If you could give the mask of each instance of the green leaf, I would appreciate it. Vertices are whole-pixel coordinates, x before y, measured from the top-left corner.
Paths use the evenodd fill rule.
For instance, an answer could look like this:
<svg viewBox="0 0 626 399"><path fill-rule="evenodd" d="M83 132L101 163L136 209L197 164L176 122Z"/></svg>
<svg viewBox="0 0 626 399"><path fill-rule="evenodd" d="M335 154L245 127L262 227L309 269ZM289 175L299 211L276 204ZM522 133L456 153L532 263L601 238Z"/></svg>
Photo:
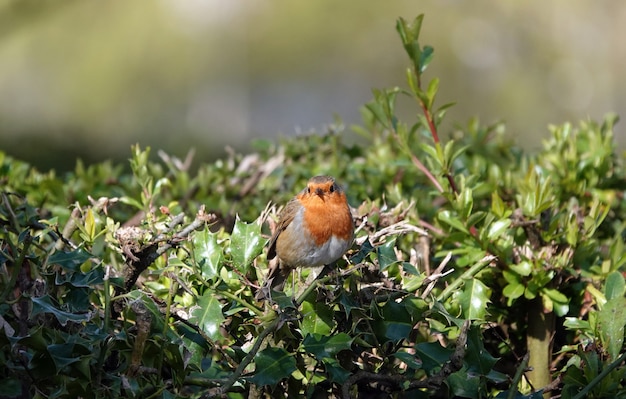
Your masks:
<svg viewBox="0 0 626 399"><path fill-rule="evenodd" d="M564 316L568 312L569 308L569 298L565 295L555 289L542 289L542 298L544 301L544 305L545 307L547 297L550 301L552 306L551 310L548 305L546 308L555 312L559 317Z"/></svg>
<svg viewBox="0 0 626 399"><path fill-rule="evenodd" d="M81 249L73 251L61 251L53 253L49 258L48 263L53 264L57 264L67 270L75 272L80 272L80 265L92 257L91 254Z"/></svg>
<svg viewBox="0 0 626 399"><path fill-rule="evenodd" d="M458 297L459 303L463 311L463 318L474 320L479 319L484 319L487 313L487 306L491 293L489 288L478 279L474 278L465 282L465 284L461 293Z"/></svg>
<svg viewBox="0 0 626 399"><path fill-rule="evenodd" d="M614 361L618 357L623 345L624 339L624 327L626 324L626 298L622 297L617 297L607 301L599 312L598 325L603 346Z"/></svg>
<svg viewBox="0 0 626 399"><path fill-rule="evenodd" d="M347 370L343 368L337 359L327 358L323 361L324 367L329 376L330 381L335 382L339 384L343 384L352 374Z"/></svg>
<svg viewBox="0 0 626 399"><path fill-rule="evenodd" d="M610 300L614 298L623 297L625 292L626 284L625 280L622 273L616 271L608 274L605 284L605 295L607 300Z"/></svg>
<svg viewBox="0 0 626 399"><path fill-rule="evenodd" d="M62 344L53 344L48 346L47 350L53 361L55 365L57 373L69 365L74 363L79 362L80 358L74 351L75 344L71 343L66 343Z"/></svg>
<svg viewBox="0 0 626 399"><path fill-rule="evenodd" d="M376 248L377 255L377 259L379 264L380 270L383 271L392 265L398 262L394 249L395 247L395 238L388 241L384 244Z"/></svg>
<svg viewBox="0 0 626 399"><path fill-rule="evenodd" d="M218 341L225 339L220 332L220 328L225 319L222 311L221 304L214 293L208 289L203 296L199 297L196 306L193 307L189 321L196 325L213 340Z"/></svg>
<svg viewBox="0 0 626 399"><path fill-rule="evenodd" d="M423 14L415 18L411 24L402 18L397 19L396 27L406 52L417 71L421 72L420 64L421 56L421 50L418 41L423 19Z"/></svg>
<svg viewBox="0 0 626 399"><path fill-rule="evenodd" d="M577 317L566 317L564 322L563 325L567 328L572 330L576 330L578 329L584 331L590 331L591 326L589 322L585 320L582 320Z"/></svg>
<svg viewBox="0 0 626 399"><path fill-rule="evenodd" d="M223 262L223 248L218 244L217 233L213 233L206 229L203 230L199 231L193 236L194 255L201 267L202 276L206 279L212 279L219 276L219 270Z"/></svg>
<svg viewBox="0 0 626 399"><path fill-rule="evenodd" d="M477 398L481 397L480 392L480 380L477 376L470 374L464 367L463 369L451 374L447 379L452 394L451 397L468 398Z"/></svg>
<svg viewBox="0 0 626 399"><path fill-rule="evenodd" d="M80 271L80 269L76 272L69 271L65 273L57 272L55 276L55 284L59 285L69 284L77 288L92 288L97 285L102 284L104 280L104 271L100 266L87 272Z"/></svg>
<svg viewBox="0 0 626 399"><path fill-rule="evenodd" d="M412 325L409 323L402 322L384 321L383 323L385 330L384 334L386 338L393 341L397 341L407 339L412 329Z"/></svg>
<svg viewBox="0 0 626 399"><path fill-rule="evenodd" d="M467 341L467 348L465 356L465 361L467 361L469 373L473 373L484 376L490 373L492 369L498 361L498 358L493 357L485 348L483 344L484 338L483 338L481 329L479 326L473 325L468 332Z"/></svg>
<svg viewBox="0 0 626 399"><path fill-rule="evenodd" d="M366 109L370 111L375 120L382 126L386 128L390 128L389 123L382 106L376 102L370 102L365 105Z"/></svg>
<svg viewBox="0 0 626 399"><path fill-rule="evenodd" d="M499 194L495 190L493 193L492 191L491 202L491 209L492 211L496 216L501 218L505 216L506 207L502 199Z"/></svg>
<svg viewBox="0 0 626 399"><path fill-rule="evenodd" d="M420 343L415 346L415 354L422 362L422 367L429 375L441 367L444 363L448 361L453 352L452 349L442 347L439 342L430 342L426 343Z"/></svg>
<svg viewBox="0 0 626 399"><path fill-rule="evenodd" d="M469 234L468 230L462 222L448 210L445 210L438 213L438 219L444 223L464 233Z"/></svg>
<svg viewBox="0 0 626 399"><path fill-rule="evenodd" d="M445 161L443 157L443 155L438 149L441 147L437 146L437 147L423 143L419 147L428 155L429 155L439 168L439 169L443 169L444 167Z"/></svg>
<svg viewBox="0 0 626 399"><path fill-rule="evenodd" d="M91 242L93 241L96 235L96 222L94 213L92 208L90 207L87 211L84 222L85 224L84 228L88 238L88 241Z"/></svg>
<svg viewBox="0 0 626 399"><path fill-rule="evenodd" d="M513 282L515 283L510 283L505 286L503 290L503 294L508 300L508 307L512 304L514 300L522 296L525 291L525 287L521 283Z"/></svg>
<svg viewBox="0 0 626 399"><path fill-rule="evenodd" d="M411 68L407 68L405 75L406 75L407 82L412 93L415 94L419 91L419 89L416 77L412 69Z"/></svg>
<svg viewBox="0 0 626 399"><path fill-rule="evenodd" d="M261 254L266 241L261 234L261 226L257 223L247 223L240 221L238 215L231 235L231 252L234 265L241 273L246 273L249 266L256 257Z"/></svg>
<svg viewBox="0 0 626 399"><path fill-rule="evenodd" d="M351 350L351 346L354 339L345 333L340 333L336 335L332 335L310 334L305 337L302 343L304 350L314 355L320 361L336 356L340 351L347 350Z"/></svg>
<svg viewBox="0 0 626 399"><path fill-rule="evenodd" d="M419 70L420 74L424 72L426 70L434 55L434 48L430 46L424 46L420 55L419 64ZM430 87L429 90L430 92ZM434 100L434 95L433 98Z"/></svg>
<svg viewBox="0 0 626 399"><path fill-rule="evenodd" d="M511 270L518 274L519 276L523 276L526 277L531 275L532 271L532 263L527 261L523 261L517 264L512 264L509 266Z"/></svg>
<svg viewBox="0 0 626 399"><path fill-rule="evenodd" d="M368 237L364 243L363 243L359 249L359 251L350 258L350 262L353 264L358 264L360 263L375 249Z"/></svg>
<svg viewBox="0 0 626 399"><path fill-rule="evenodd" d="M329 334L335 325L334 312L328 305L322 302L311 302L305 301L302 305L302 309L301 311L303 316L301 324L301 330L304 335L309 334L319 334L324 335Z"/></svg>
<svg viewBox="0 0 626 399"><path fill-rule="evenodd" d="M256 371L254 375L249 379L255 384L259 386L270 385L274 385L283 379L289 377L297 368L294 356L282 348L274 347L269 347L256 354L255 358Z"/></svg>
<svg viewBox="0 0 626 399"><path fill-rule="evenodd" d="M44 296L32 298L33 306L32 315L34 316L41 313L49 313L53 315L62 326L66 326L69 320L75 323L85 322L91 320L91 313L77 314L63 311L57 308L52 302L51 298L47 295Z"/></svg>
<svg viewBox="0 0 626 399"><path fill-rule="evenodd" d="M428 109L431 109L435 100L436 95L439 87L439 79L437 78L433 78L429 83L426 94L428 100L427 105L426 103ZM430 54L432 59L432 49L433 48L428 47L423 50L430 49L431 49L431 50ZM447 143L454 143L452 140ZM426 53L424 52L421 54L423 55ZM430 61L429 59L428 62Z"/></svg>
<svg viewBox="0 0 626 399"><path fill-rule="evenodd" d="M494 240L502 235L503 233L507 231L507 230L511 224L511 219L502 219L493 223L489 228L488 238L491 240Z"/></svg>

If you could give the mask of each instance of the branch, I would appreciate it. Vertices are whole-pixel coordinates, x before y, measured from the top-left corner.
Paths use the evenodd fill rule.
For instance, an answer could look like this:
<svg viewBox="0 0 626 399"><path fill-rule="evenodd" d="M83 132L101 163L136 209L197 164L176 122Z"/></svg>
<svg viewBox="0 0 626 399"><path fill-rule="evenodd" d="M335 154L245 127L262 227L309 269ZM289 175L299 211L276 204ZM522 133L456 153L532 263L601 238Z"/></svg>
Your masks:
<svg viewBox="0 0 626 399"><path fill-rule="evenodd" d="M129 269L126 274L123 293L129 292L136 282L140 274L145 270L161 255L173 247L179 242L187 238L193 231L198 230L214 219L214 215L205 213L202 208L196 216L195 220L179 232L174 234L171 239L166 240L165 235L161 234L142 248L139 252L134 254L137 259L127 258L126 262ZM175 226L182 223L184 215L179 213L171 222L166 232L173 230ZM123 292L116 292L117 296ZM165 241L161 246L159 244Z"/></svg>

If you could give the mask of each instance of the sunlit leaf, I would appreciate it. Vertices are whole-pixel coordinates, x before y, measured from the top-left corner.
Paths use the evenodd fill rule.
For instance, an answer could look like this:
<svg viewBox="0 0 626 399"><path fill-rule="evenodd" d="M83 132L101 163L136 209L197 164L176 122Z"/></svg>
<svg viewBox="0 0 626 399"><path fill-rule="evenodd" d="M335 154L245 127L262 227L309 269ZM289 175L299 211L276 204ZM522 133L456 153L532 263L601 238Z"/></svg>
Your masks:
<svg viewBox="0 0 626 399"><path fill-rule="evenodd" d="M202 276L207 279L212 279L219 276L219 270L222 265L223 259L223 248L218 244L217 233L211 233L208 229L204 229L199 231L193 236L194 254L197 261L201 267Z"/></svg>
<svg viewBox="0 0 626 399"><path fill-rule="evenodd" d="M599 313L598 326L602 340L603 347L607 350L613 361L618 357L624 342L624 327L626 324L626 298L622 297L613 298L607 301Z"/></svg>
<svg viewBox="0 0 626 399"><path fill-rule="evenodd" d="M449 211L445 210L438 213L438 219L444 223L458 230L467 234L469 233L468 229L465 226L460 220Z"/></svg>
<svg viewBox="0 0 626 399"><path fill-rule="evenodd" d="M199 327L206 334L212 339L216 341L223 339L223 337L220 333L220 327L225 320L222 311L221 304L216 296L213 292L207 291L204 295L198 298L197 305L192 309L191 314L190 321Z"/></svg>
<svg viewBox="0 0 626 399"><path fill-rule="evenodd" d="M309 302L307 301L302 304L302 308L301 312L303 316L301 327L303 335L310 334L323 334L321 335L329 334L332 329L335 325L334 312L329 306L321 302Z"/></svg>
<svg viewBox="0 0 626 399"><path fill-rule="evenodd" d="M477 279L472 279L465 282L463 289L458 297L459 304L463 310L463 314L465 318L474 320L477 319L484 319L487 313L487 305L492 291L483 283Z"/></svg>
<svg viewBox="0 0 626 399"><path fill-rule="evenodd" d="M257 223L247 223L240 221L237 216L231 237L231 252L234 265L240 272L245 273L252 262L262 251L266 241L261 234L261 226Z"/></svg>

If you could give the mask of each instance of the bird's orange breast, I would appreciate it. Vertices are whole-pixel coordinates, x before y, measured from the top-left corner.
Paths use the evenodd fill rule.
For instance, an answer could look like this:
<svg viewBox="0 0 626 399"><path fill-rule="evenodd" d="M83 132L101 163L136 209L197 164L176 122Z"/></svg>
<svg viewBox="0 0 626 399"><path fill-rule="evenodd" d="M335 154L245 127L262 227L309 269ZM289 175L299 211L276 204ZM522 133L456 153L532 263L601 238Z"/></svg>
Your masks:
<svg viewBox="0 0 626 399"><path fill-rule="evenodd" d="M304 224L317 246L327 242L332 236L344 240L352 240L353 236L354 226L346 198L345 193L336 193L323 199L316 195L300 198L300 199L305 210L304 215Z"/></svg>

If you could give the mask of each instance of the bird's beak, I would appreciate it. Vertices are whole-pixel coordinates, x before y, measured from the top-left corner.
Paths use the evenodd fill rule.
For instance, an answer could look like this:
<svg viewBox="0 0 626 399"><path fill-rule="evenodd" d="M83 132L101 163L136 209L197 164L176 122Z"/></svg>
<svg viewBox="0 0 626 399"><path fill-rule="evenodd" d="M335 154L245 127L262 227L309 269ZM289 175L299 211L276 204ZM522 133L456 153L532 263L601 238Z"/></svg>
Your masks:
<svg viewBox="0 0 626 399"><path fill-rule="evenodd" d="M316 195L317 195L322 198L324 197L324 193L323 189L319 188L318 187L315 191Z"/></svg>

